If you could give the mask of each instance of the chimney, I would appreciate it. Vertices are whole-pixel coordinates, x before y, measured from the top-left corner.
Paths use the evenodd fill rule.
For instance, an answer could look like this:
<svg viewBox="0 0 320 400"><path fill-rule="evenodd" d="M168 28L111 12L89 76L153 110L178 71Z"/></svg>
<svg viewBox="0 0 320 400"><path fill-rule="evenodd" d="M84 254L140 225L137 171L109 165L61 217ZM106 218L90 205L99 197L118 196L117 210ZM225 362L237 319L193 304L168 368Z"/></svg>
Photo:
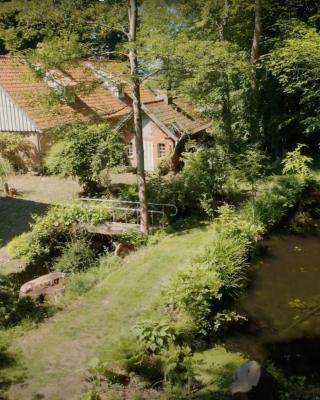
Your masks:
<svg viewBox="0 0 320 400"><path fill-rule="evenodd" d="M171 94L168 90L157 90L156 95L157 98L163 101L164 101L165 104L170 105L173 103L173 98Z"/></svg>
<svg viewBox="0 0 320 400"><path fill-rule="evenodd" d="M164 104L171 105L173 103L173 99L171 94L169 92L165 92L165 94L163 96L163 101L166 103Z"/></svg>

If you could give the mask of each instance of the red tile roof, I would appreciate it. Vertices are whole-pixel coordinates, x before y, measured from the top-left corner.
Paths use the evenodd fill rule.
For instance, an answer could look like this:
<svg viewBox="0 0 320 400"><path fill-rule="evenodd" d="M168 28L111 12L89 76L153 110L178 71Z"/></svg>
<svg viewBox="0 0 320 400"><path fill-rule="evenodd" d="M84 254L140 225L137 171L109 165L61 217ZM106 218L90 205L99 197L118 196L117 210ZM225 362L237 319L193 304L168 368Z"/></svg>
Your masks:
<svg viewBox="0 0 320 400"><path fill-rule="evenodd" d="M128 66L125 62L117 61L110 61L102 60L104 61L95 60L91 61L91 60L87 62L90 63L96 68L110 73L115 77L124 83L124 91L130 98L131 94L130 75ZM153 92L145 86L141 84L140 90L141 102L145 103L157 101L162 101L157 98Z"/></svg>
<svg viewBox="0 0 320 400"><path fill-rule="evenodd" d="M128 114L130 110L126 103L114 96L99 84L91 91L86 94L79 94L76 98L74 103L66 103L60 104L54 107L49 107L46 104L50 90L46 82L42 79L37 78L24 60L12 57L0 56L0 84L13 99L18 106L24 110L38 127L43 130L59 125L69 123L90 121L106 121L114 118L118 118ZM90 71L87 71L84 65L74 67L70 67L66 71L69 81L92 83L95 79Z"/></svg>
<svg viewBox="0 0 320 400"><path fill-rule="evenodd" d="M78 84L91 86L91 90L79 92L73 103L60 103L53 107L49 107L46 103L50 98L49 94L53 89L48 88L48 84L43 78L37 78L35 74L24 60L12 57L0 56L0 84L13 99L18 106L23 109L35 124L42 130L54 127L61 124L91 121L96 122L109 121L113 119L118 119L130 113L131 89L128 65L124 62L87 60L75 65L68 67L63 71L51 70L49 76L54 77L68 87L74 87ZM170 131L174 134L178 132L185 132L192 133L204 130L209 127L208 120L189 102L183 98L174 98L172 104L168 105L143 84L141 90L141 100L144 105L144 111L162 127ZM104 71L123 83L127 101L118 98L107 89L95 76L92 67L97 70Z"/></svg>
<svg viewBox="0 0 320 400"><path fill-rule="evenodd" d="M140 89L142 102L145 106L144 108L145 112L150 112L155 118L169 129L175 131L179 130L183 132L193 133L208 129L210 124L207 118L194 106L186 99L181 97L174 97L172 104L166 104L162 99L158 97L149 89L145 85L141 85ZM96 69L99 69L110 73L125 84L124 87L125 93L130 97L131 93L129 69L126 63L117 61L90 61Z"/></svg>

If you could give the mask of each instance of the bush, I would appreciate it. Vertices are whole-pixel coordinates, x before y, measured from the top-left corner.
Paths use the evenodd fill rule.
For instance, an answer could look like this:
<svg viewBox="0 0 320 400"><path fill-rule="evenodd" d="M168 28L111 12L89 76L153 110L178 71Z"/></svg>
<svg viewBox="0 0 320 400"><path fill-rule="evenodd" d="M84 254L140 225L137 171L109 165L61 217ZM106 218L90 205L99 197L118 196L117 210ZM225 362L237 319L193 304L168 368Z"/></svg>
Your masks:
<svg viewBox="0 0 320 400"><path fill-rule="evenodd" d="M175 318L179 318L179 313L187 313L194 322L194 324L200 334L205 334L210 325L209 317L212 311L214 304L218 302L221 297L220 293L221 283L217 274L215 271L211 271L204 266L198 266L197 268L193 268L178 273L176 277L172 282L170 286L167 287L165 295L165 302L170 309L176 313Z"/></svg>
<svg viewBox="0 0 320 400"><path fill-rule="evenodd" d="M32 146L30 142L25 139L22 135L16 133L10 132L0 132L0 156L8 160L12 166L16 169L22 168L23 164L22 160L24 156L25 157L30 157L31 149Z"/></svg>
<svg viewBox="0 0 320 400"><path fill-rule="evenodd" d="M175 337L174 333L172 329L165 321L161 321L143 320L138 323L134 326L133 331L138 341L141 345L146 353L160 354L165 348L169 346L169 343L174 341Z"/></svg>
<svg viewBox="0 0 320 400"><path fill-rule="evenodd" d="M310 167L312 163L313 159L310 157L306 156L301 153L301 149L308 146L302 144L298 144L295 150L287 153L286 156L282 162L283 166L283 174L295 174L303 178L307 178L310 177L311 173Z"/></svg>
<svg viewBox="0 0 320 400"><path fill-rule="evenodd" d="M53 266L54 270L72 274L73 273L80 272L84 271L95 264L96 260L95 259L96 257L94 251L90 247L89 243L85 239L81 238L80 239L76 239L66 245L61 256L56 261Z"/></svg>
<svg viewBox="0 0 320 400"><path fill-rule="evenodd" d="M46 166L50 173L65 176L78 177L80 183L88 193L95 192L100 184L100 173L106 169L115 167L124 163L125 159L125 146L119 134L113 130L108 125L101 124L97 125L72 125L63 127L57 132L58 140L51 148L46 159Z"/></svg>
<svg viewBox="0 0 320 400"><path fill-rule="evenodd" d="M281 221L285 214L297 204L301 198L304 191L307 185L306 181L302 178L294 175L290 176L283 176L278 181L269 191L256 200L254 207L254 214L257 221L270 228Z"/></svg>
<svg viewBox="0 0 320 400"><path fill-rule="evenodd" d="M107 207L101 206L84 207L79 204L75 204L71 206L52 206L44 216L33 216L34 221L31 232L25 233L13 239L8 245L7 251L10 256L14 258L19 258L29 263L44 259L61 254L61 245L68 241L72 236L76 237L83 232L80 224L96 224L110 220L110 211Z"/></svg>
<svg viewBox="0 0 320 400"><path fill-rule="evenodd" d="M168 349L163 352L161 358L163 365L164 384L165 392L168 391L169 398L176 399L178 398L183 399L189 396L196 381L195 378L195 368L192 351L188 346L175 346L172 344Z"/></svg>

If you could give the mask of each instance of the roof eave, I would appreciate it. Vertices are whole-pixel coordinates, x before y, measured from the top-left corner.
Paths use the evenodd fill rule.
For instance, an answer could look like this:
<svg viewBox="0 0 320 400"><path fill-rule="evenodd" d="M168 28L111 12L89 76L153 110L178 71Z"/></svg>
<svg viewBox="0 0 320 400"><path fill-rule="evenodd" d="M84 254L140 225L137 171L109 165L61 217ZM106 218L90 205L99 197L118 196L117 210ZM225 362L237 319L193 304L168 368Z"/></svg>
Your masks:
<svg viewBox="0 0 320 400"><path fill-rule="evenodd" d="M195 134L199 132L204 131L211 127L211 123L207 123L209 124L205 124L198 127L191 131L193 132L190 133Z"/></svg>
<svg viewBox="0 0 320 400"><path fill-rule="evenodd" d="M175 143L178 141L178 137L153 113L148 109L145 104L142 103L141 105L141 109L145 112L154 123L170 137Z"/></svg>

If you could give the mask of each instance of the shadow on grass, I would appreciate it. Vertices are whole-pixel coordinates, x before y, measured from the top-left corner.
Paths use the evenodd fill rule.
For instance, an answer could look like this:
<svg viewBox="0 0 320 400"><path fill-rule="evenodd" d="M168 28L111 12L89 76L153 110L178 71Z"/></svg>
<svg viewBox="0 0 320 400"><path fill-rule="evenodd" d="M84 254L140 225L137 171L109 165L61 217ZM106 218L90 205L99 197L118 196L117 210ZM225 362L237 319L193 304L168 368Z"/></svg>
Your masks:
<svg viewBox="0 0 320 400"><path fill-rule="evenodd" d="M17 373L14 369L18 367L19 371L21 367L21 363L18 356L8 351L5 345L0 345L0 400L7 400L6 392L12 384L23 383L25 378L25 374L22 370L21 373Z"/></svg>
<svg viewBox="0 0 320 400"><path fill-rule="evenodd" d="M210 222L209 219L202 216L192 216L194 217L190 217L180 218L173 222L167 227L166 226L165 231L169 234L173 234L180 235L187 234L190 230L194 228L198 228L202 230L205 230Z"/></svg>
<svg viewBox="0 0 320 400"><path fill-rule="evenodd" d="M32 214L43 214L47 209L49 205L41 203L17 198L6 197L8 198L0 198L0 246L4 246L14 237L30 229L30 224L32 221Z"/></svg>

